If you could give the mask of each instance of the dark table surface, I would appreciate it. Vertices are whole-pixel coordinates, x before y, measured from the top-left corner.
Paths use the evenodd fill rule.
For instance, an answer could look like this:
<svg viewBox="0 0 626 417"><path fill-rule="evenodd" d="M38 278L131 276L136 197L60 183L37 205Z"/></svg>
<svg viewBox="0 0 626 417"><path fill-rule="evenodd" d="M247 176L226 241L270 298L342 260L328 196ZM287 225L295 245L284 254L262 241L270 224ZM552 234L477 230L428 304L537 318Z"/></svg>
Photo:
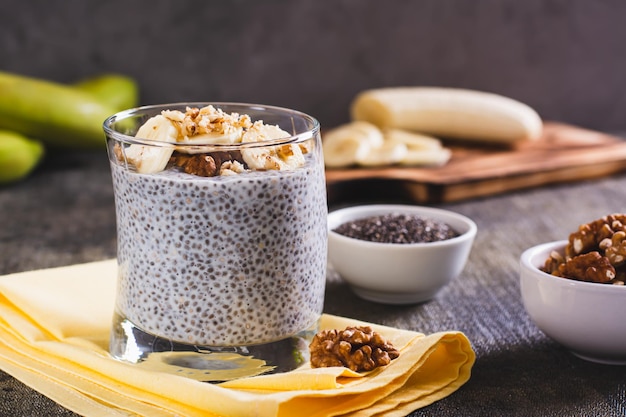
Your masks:
<svg viewBox="0 0 626 417"><path fill-rule="evenodd" d="M617 175L605 179L550 186L438 206L456 211L475 220L479 230L470 258L463 273L431 301L420 305L390 306L370 302L357 298L339 277L330 274L326 293L325 312L426 333L449 330L462 330L472 342L477 358L470 381L449 397L411 414L419 416L626 416L626 366L601 365L580 360L549 339L531 322L524 309L519 295L518 272L519 257L523 250L538 243L566 238L577 226L613 212L626 212L626 175ZM113 192L106 155L98 152L57 153L51 152L36 172L24 182L0 189L0 216L4 219L0 234L0 274L107 259L115 256L116 238ZM0 371L0 416L71 416L76 415ZM401 197L374 191L364 195L354 195L341 201L341 205L380 202L404 202Z"/></svg>

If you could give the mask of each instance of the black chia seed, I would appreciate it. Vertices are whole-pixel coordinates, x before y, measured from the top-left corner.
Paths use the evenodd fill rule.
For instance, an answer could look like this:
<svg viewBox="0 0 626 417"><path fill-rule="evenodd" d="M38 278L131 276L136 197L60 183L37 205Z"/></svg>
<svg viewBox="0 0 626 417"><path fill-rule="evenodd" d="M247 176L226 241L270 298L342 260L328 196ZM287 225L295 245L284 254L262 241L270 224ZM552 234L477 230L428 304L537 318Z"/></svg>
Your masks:
<svg viewBox="0 0 626 417"><path fill-rule="evenodd" d="M447 224L443 222L428 218L413 215L401 214L386 214L384 215L373 216L344 223L332 230L338 233L348 237L372 242L402 244L435 242L450 239L459 236L459 233Z"/></svg>

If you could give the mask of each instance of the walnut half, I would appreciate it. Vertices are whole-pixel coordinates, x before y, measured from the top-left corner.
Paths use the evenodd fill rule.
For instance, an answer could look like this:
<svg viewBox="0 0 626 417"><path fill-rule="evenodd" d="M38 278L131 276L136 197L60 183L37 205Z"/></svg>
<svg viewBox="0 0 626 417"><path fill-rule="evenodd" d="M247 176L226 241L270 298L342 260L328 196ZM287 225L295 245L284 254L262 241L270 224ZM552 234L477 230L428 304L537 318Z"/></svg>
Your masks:
<svg viewBox="0 0 626 417"><path fill-rule="evenodd" d="M323 367L344 366L356 372L370 371L378 367L387 365L401 354L391 344L383 339L381 335L375 332L368 326L359 326L357 327L348 327L343 330L324 330L315 335L309 347L311 355L311 366L315 368Z"/></svg>
<svg viewBox="0 0 626 417"><path fill-rule="evenodd" d="M582 281L602 283L607 283L614 279L616 275L615 269L610 263L608 258L603 256L595 250L588 253L582 254L569 259L564 263L559 266L558 271L560 276Z"/></svg>
<svg viewBox="0 0 626 417"><path fill-rule="evenodd" d="M202 154L183 154L175 151L171 158L171 162L175 165L183 169L183 171L189 174L206 177L210 177L220 175L222 165L228 162L243 161L240 152L236 151L229 152L221 151Z"/></svg>

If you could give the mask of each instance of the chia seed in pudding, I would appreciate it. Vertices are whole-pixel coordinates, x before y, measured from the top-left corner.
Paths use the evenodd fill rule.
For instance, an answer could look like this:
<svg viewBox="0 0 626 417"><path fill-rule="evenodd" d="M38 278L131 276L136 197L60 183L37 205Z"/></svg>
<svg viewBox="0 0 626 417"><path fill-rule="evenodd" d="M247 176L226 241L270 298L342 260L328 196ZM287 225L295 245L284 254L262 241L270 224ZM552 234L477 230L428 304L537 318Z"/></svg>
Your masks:
<svg viewBox="0 0 626 417"><path fill-rule="evenodd" d="M326 196L323 168L312 162L294 170L278 171L251 171L232 176L200 177L169 169L158 173L140 174L113 162L112 169L118 225L118 252L119 274L116 313L146 332L182 343L211 346L230 346L263 343L284 339L314 325L322 312L326 269Z"/></svg>

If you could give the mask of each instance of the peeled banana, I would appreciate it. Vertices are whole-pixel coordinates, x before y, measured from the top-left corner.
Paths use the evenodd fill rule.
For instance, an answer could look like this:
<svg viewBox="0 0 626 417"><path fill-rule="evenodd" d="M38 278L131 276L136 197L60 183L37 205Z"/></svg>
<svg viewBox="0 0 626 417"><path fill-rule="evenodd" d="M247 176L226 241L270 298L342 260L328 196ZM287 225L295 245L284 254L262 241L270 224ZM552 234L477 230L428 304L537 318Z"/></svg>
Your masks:
<svg viewBox="0 0 626 417"><path fill-rule="evenodd" d="M10 131L0 130L0 184L6 184L18 181L28 176L41 160L44 154L44 148L41 142L27 138L17 133Z"/></svg>
<svg viewBox="0 0 626 417"><path fill-rule="evenodd" d="M57 147L84 148L105 148L105 140L102 124L105 119L116 112L116 108L104 102L92 94L73 87L43 80L0 71L0 129L10 130L42 141L46 144Z"/></svg>
<svg viewBox="0 0 626 417"><path fill-rule="evenodd" d="M440 137L502 143L509 143L524 140L534 140L540 137L542 130L542 120L535 110L523 103L500 95L472 90L434 87L397 87L367 90L357 95L351 104L351 120L371 122L381 128L395 128L419 132Z"/></svg>

